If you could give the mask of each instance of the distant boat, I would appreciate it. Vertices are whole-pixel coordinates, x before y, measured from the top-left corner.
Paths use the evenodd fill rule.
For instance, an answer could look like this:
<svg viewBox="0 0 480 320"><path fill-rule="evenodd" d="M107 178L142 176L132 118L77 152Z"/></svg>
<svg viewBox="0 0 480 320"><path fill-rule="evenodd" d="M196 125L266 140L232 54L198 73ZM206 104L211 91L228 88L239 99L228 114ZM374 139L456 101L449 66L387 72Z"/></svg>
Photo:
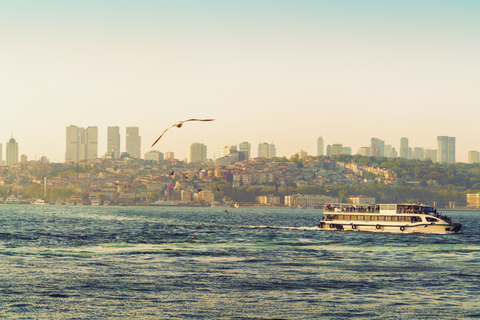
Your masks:
<svg viewBox="0 0 480 320"><path fill-rule="evenodd" d="M102 201L99 199L94 199L96 200L92 200L91 203L92 206L98 206L102 205Z"/></svg>
<svg viewBox="0 0 480 320"><path fill-rule="evenodd" d="M18 204L20 203L18 199L13 195L12 195L8 197L5 202L7 204Z"/></svg>
<svg viewBox="0 0 480 320"><path fill-rule="evenodd" d="M235 203L234 206L235 208L239 208L241 206L237 203Z"/></svg>
<svg viewBox="0 0 480 320"><path fill-rule="evenodd" d="M152 206L177 206L178 204L172 200L159 200L157 201L148 205Z"/></svg>
<svg viewBox="0 0 480 320"><path fill-rule="evenodd" d="M49 205L50 203L42 199L38 199L33 203L36 205Z"/></svg>

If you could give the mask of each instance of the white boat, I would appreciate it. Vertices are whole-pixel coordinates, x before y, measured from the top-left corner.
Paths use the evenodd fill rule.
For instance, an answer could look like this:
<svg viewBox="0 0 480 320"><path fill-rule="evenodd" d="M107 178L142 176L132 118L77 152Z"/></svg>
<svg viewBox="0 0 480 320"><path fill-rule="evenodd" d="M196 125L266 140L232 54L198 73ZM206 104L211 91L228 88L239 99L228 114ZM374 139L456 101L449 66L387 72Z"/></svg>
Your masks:
<svg viewBox="0 0 480 320"><path fill-rule="evenodd" d="M155 202L148 204L151 206L177 206L178 204L172 200L162 199Z"/></svg>
<svg viewBox="0 0 480 320"><path fill-rule="evenodd" d="M95 199L91 201L91 205L94 206L98 206L102 205L102 201L99 199Z"/></svg>
<svg viewBox="0 0 480 320"><path fill-rule="evenodd" d="M365 205L343 204L329 204L324 209L323 216L318 226L323 230L345 230L366 231L400 233L437 233L450 234L460 232L462 226L459 222L453 223L450 217L439 214L434 207L424 205L402 204L375 204Z"/></svg>
<svg viewBox="0 0 480 320"><path fill-rule="evenodd" d="M49 202L45 202L47 201L41 199L37 199L34 203L36 205L49 205Z"/></svg>
<svg viewBox="0 0 480 320"><path fill-rule="evenodd" d="M6 204L18 204L20 203L18 199L13 195L12 195L8 197L5 201Z"/></svg>

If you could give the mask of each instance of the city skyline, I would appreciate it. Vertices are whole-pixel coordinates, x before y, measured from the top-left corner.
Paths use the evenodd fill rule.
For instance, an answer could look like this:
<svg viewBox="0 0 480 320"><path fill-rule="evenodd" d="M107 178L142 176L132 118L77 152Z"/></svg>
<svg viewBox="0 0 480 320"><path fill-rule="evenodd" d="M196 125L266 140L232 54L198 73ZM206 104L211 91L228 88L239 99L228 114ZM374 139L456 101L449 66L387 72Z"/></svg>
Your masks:
<svg viewBox="0 0 480 320"><path fill-rule="evenodd" d="M125 1L82 2L78 1L14 2L5 3L0 12L0 39L3 45L0 62L0 104L5 108L0 124L0 141L5 145L13 131L20 153L33 160L45 155L53 162L63 162L65 155L65 126L74 123L80 127L97 126L99 137L107 137L107 126L135 126L141 128L141 153L149 152L151 144L165 128L179 120L193 118L216 118L207 126L193 123L179 130L173 128L154 149L174 152L179 159L187 158L188 144L197 141L208 145L208 158L214 158L220 147L242 141L275 141L277 155L288 157L302 149L315 156L318 136L324 137L324 146L338 144L351 148L354 154L375 136L400 152L399 139L407 136L411 147L436 148L436 136L456 137L456 161L468 162L468 151L480 149L479 139L473 130L480 112L478 91L480 66L477 41L480 31L480 3L472 1L444 2L440 3L399 1L334 2L330 1L234 1L226 2L181 0L177 2ZM98 138L99 157L108 148L106 139Z"/></svg>

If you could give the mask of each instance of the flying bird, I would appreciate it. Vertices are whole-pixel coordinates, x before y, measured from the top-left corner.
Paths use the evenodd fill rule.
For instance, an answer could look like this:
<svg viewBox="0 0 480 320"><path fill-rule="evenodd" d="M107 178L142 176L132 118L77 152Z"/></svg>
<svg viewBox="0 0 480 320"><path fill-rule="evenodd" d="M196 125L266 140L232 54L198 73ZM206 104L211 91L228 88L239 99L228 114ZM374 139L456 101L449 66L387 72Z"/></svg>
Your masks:
<svg viewBox="0 0 480 320"><path fill-rule="evenodd" d="M213 121L216 119L187 119L189 120L179 121L177 122L171 126L164 130L164 131L157 139L152 145L151 147L153 147L162 137L165 133L165 132L169 130L169 129L174 127L181 128L182 126L185 122L194 121Z"/></svg>

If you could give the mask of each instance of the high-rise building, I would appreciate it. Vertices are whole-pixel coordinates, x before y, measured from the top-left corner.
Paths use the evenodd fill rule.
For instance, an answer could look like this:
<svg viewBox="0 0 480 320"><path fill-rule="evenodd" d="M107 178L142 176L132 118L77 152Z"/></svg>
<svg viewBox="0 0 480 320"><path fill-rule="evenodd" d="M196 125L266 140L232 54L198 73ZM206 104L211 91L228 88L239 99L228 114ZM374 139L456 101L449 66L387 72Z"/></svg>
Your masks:
<svg viewBox="0 0 480 320"><path fill-rule="evenodd" d="M376 157L383 157L384 155L384 141L380 139L376 138L372 138L371 141L371 156Z"/></svg>
<svg viewBox="0 0 480 320"><path fill-rule="evenodd" d="M0 165L4 166L2 165L4 165L3 156L3 146L0 142Z"/></svg>
<svg viewBox="0 0 480 320"><path fill-rule="evenodd" d="M207 148L204 144L198 143L193 143L189 146L188 157L188 163L203 163L207 162Z"/></svg>
<svg viewBox="0 0 480 320"><path fill-rule="evenodd" d="M20 156L20 161L21 163L25 163L28 162L28 158L27 155L23 154Z"/></svg>
<svg viewBox="0 0 480 320"><path fill-rule="evenodd" d="M349 155L351 155L351 147L343 147L343 151L342 154Z"/></svg>
<svg viewBox="0 0 480 320"><path fill-rule="evenodd" d="M396 158L398 157L398 153L395 148L396 147L392 147L392 149L390 153L390 156L388 156L392 158Z"/></svg>
<svg viewBox="0 0 480 320"><path fill-rule="evenodd" d="M107 152L113 154L112 157L114 159L120 158L120 138L121 140L119 128L118 126L111 126L107 128Z"/></svg>
<svg viewBox="0 0 480 320"><path fill-rule="evenodd" d="M429 148L425 149L425 159L429 159L433 161L433 162L437 162L437 149L436 149Z"/></svg>
<svg viewBox="0 0 480 320"><path fill-rule="evenodd" d="M425 159L425 152L424 148L419 147L415 147L413 150L413 157L414 159L423 160Z"/></svg>
<svg viewBox="0 0 480 320"><path fill-rule="evenodd" d="M86 152L85 159L92 160L94 160L98 158L98 128L95 126L90 126L86 128L85 144Z"/></svg>
<svg viewBox="0 0 480 320"><path fill-rule="evenodd" d="M297 157L300 159L306 158L308 155L308 153L306 151L302 150L299 151L294 154L299 156Z"/></svg>
<svg viewBox="0 0 480 320"><path fill-rule="evenodd" d="M437 147L438 153L437 151L438 161L440 163L444 163L451 164L455 163L455 137L439 136L437 138Z"/></svg>
<svg viewBox="0 0 480 320"><path fill-rule="evenodd" d="M391 157L392 145L384 145L384 157Z"/></svg>
<svg viewBox="0 0 480 320"><path fill-rule="evenodd" d="M269 158L275 158L276 156L276 148L274 144L273 145L273 141L269 146Z"/></svg>
<svg viewBox="0 0 480 320"><path fill-rule="evenodd" d="M369 156L371 155L370 148L371 147L360 147L358 153L360 155L365 156Z"/></svg>
<svg viewBox="0 0 480 320"><path fill-rule="evenodd" d="M326 150L326 156L330 157L332 152L332 147L331 145L327 145Z"/></svg>
<svg viewBox="0 0 480 320"><path fill-rule="evenodd" d="M8 166L13 165L19 162L18 148L18 144L12 135L11 139L6 143L6 165Z"/></svg>
<svg viewBox="0 0 480 320"><path fill-rule="evenodd" d="M146 152L144 155L144 160L150 162L150 163L159 164L163 163L164 158L164 154L161 152L157 150L153 150Z"/></svg>
<svg viewBox="0 0 480 320"><path fill-rule="evenodd" d="M237 146L226 146L221 148L220 149L219 158L229 155L231 153L237 152Z"/></svg>
<svg viewBox="0 0 480 320"><path fill-rule="evenodd" d="M239 144L239 152L246 152L246 160L248 160L250 159L251 151L251 147L250 143L246 142L243 142Z"/></svg>
<svg viewBox="0 0 480 320"><path fill-rule="evenodd" d="M400 140L400 158L408 159L408 138L402 137Z"/></svg>
<svg viewBox="0 0 480 320"><path fill-rule="evenodd" d="M126 151L129 155L130 157L135 158L141 158L141 138L139 135L139 128L137 127L132 126L130 127L126 127Z"/></svg>
<svg viewBox="0 0 480 320"><path fill-rule="evenodd" d="M257 150L257 157L269 158L270 145L267 143L259 143Z"/></svg>
<svg viewBox="0 0 480 320"><path fill-rule="evenodd" d="M331 151L331 156L335 156L343 154L343 145L341 144L332 144Z"/></svg>
<svg viewBox="0 0 480 320"><path fill-rule="evenodd" d="M480 157L480 153L477 151L468 151L468 163L472 164L475 163L479 163Z"/></svg>
<svg viewBox="0 0 480 320"><path fill-rule="evenodd" d="M324 139L321 137L320 136L317 140L317 156L323 156L324 154Z"/></svg>
<svg viewBox="0 0 480 320"><path fill-rule="evenodd" d="M174 158L174 152L166 152L165 155L165 159L169 160L173 160Z"/></svg>
<svg viewBox="0 0 480 320"><path fill-rule="evenodd" d="M66 128L66 145L65 162L76 162L87 159L90 160L95 160L98 156L98 129L96 126L84 128L79 127L72 125Z"/></svg>

